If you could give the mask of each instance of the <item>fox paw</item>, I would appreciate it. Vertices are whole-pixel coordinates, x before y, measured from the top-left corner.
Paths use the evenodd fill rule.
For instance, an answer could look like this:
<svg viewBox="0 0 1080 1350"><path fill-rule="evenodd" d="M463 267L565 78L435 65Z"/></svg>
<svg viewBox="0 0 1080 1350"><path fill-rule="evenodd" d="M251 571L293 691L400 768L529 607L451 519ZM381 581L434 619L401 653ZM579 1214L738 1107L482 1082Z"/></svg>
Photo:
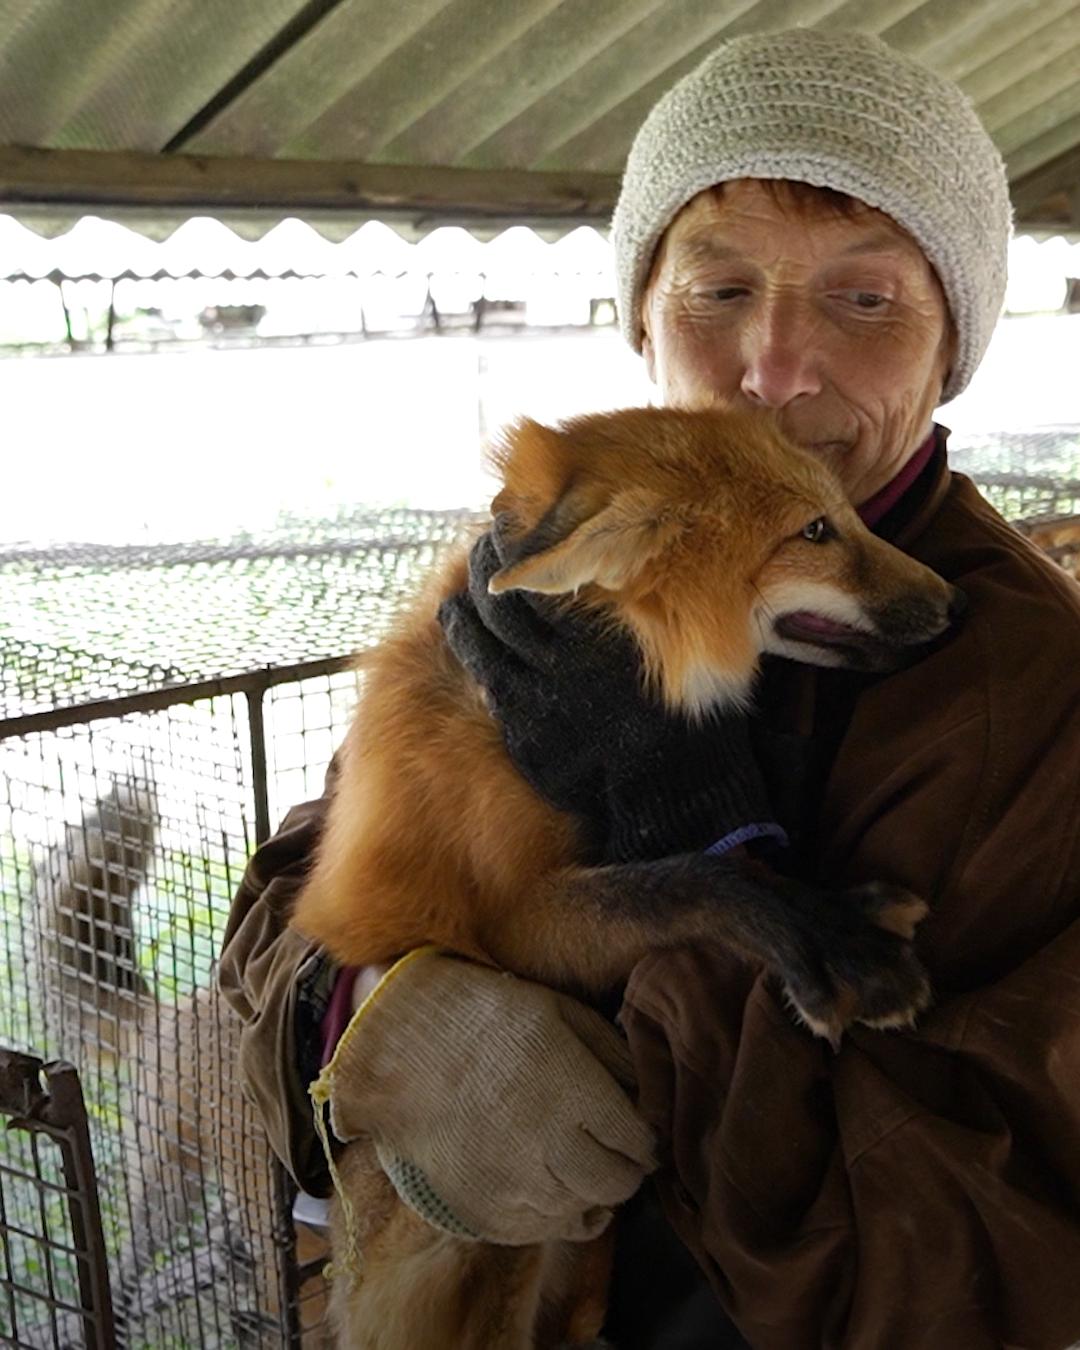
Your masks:
<svg viewBox="0 0 1080 1350"><path fill-rule="evenodd" d="M800 956L782 972L785 997L799 1018L810 1030L838 1049L843 1032L855 1021L876 1028L910 1028L932 999L929 980L913 949L915 930L928 911L926 903L903 889L882 883L869 883L841 893L820 896L807 920Z"/></svg>

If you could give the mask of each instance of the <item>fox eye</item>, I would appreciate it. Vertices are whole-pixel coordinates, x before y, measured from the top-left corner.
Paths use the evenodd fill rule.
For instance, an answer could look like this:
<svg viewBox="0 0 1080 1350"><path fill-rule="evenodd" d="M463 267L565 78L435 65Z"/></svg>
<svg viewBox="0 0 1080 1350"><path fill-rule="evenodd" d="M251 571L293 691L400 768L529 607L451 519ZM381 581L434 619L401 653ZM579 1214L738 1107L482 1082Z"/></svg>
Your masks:
<svg viewBox="0 0 1080 1350"><path fill-rule="evenodd" d="M801 537L813 543L822 543L833 537L835 533L826 517L822 516L807 524L801 531Z"/></svg>

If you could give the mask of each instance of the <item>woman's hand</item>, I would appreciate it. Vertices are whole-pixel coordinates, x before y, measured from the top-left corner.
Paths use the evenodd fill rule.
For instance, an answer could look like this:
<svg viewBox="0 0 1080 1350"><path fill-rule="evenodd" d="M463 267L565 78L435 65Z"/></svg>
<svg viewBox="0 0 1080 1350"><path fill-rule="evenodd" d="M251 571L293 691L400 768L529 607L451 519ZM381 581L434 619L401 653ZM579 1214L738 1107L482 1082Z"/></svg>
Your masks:
<svg viewBox="0 0 1080 1350"><path fill-rule="evenodd" d="M490 1242L515 1245L558 1239L585 1240L605 1229L615 1207L630 1197L656 1165L652 1135L626 1094L633 1077L623 1037L599 1015L564 995L482 966L422 948L394 966L355 1015L327 1069L331 1129L342 1142L364 1135L372 1137L384 1168L404 1201L437 1227Z"/></svg>

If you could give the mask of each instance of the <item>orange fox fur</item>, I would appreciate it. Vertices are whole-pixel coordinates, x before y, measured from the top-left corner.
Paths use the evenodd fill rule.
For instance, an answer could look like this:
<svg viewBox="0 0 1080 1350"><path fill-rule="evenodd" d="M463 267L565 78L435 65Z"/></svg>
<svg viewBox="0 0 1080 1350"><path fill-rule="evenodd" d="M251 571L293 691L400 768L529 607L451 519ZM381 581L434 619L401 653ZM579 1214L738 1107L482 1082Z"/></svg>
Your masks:
<svg viewBox="0 0 1080 1350"><path fill-rule="evenodd" d="M493 592L516 587L561 596L629 630L641 650L646 680L670 708L701 716L714 706L745 706L764 651L821 664L888 666L946 629L953 592L940 577L868 533L834 478L814 457L784 442L767 420L740 414L639 409L581 418L555 429L524 421L511 430L495 459L505 484L492 509L511 513L520 528L517 552L490 585ZM343 747L340 778L320 852L294 913L293 924L350 965L384 961L426 942L562 987L593 994L619 985L644 953L659 945L721 939L754 959L773 959L749 918L725 917L724 904L702 880L659 922L630 906L588 904L577 887L603 885L604 869L582 867L577 821L540 800L511 764L481 691L452 656L437 619L439 602L467 586L467 553L451 558L371 660L358 716ZM604 1308L595 1273L576 1289L565 1251L476 1247L438 1234L398 1202L364 1143L346 1147L341 1173L366 1221L363 1280L339 1300L344 1345L392 1350L512 1350L584 1342L599 1333ZM814 1031L835 1037L851 1019L887 1026L908 1021L927 1000L927 987L908 945L925 906L901 892L864 894L867 941L893 943L866 958L868 973L892 962L888 1001L872 1007L849 972L816 1003L787 978L794 1004ZM447 1300L442 1329L415 1321L425 1280L439 1284Z"/></svg>

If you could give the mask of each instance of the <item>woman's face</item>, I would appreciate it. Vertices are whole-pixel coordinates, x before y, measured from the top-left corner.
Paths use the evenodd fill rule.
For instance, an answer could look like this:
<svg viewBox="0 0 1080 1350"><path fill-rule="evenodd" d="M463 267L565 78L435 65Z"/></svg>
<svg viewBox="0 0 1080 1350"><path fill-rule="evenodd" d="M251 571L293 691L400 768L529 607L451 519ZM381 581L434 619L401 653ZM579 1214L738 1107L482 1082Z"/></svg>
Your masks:
<svg viewBox="0 0 1080 1350"><path fill-rule="evenodd" d="M935 273L913 238L883 213L857 203L851 215L841 214L825 200L772 193L758 181L744 178L694 197L669 226L658 251L643 303L644 356L665 405L699 409L715 402L775 409L784 433L821 456L837 473L856 506L886 485L925 439L946 377L952 342L946 303Z"/></svg>

